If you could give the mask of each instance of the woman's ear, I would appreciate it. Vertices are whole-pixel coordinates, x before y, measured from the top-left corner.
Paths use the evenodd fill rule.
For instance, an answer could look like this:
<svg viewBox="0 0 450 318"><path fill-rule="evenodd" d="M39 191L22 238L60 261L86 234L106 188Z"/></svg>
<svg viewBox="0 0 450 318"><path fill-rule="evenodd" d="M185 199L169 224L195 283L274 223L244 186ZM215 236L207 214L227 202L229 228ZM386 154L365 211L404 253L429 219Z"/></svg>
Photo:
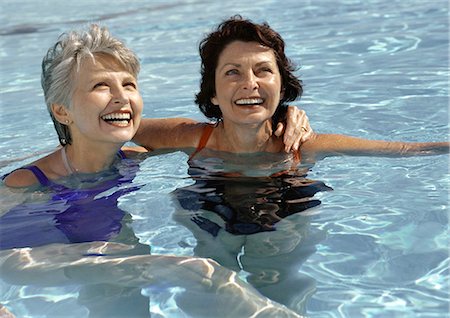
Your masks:
<svg viewBox="0 0 450 318"><path fill-rule="evenodd" d="M211 103L216 106L220 105L219 104L216 96L215 96L211 98Z"/></svg>
<svg viewBox="0 0 450 318"><path fill-rule="evenodd" d="M53 115L56 120L62 124L67 125L71 123L72 121L70 117L70 114L65 106L61 104L52 104L51 106L51 110Z"/></svg>

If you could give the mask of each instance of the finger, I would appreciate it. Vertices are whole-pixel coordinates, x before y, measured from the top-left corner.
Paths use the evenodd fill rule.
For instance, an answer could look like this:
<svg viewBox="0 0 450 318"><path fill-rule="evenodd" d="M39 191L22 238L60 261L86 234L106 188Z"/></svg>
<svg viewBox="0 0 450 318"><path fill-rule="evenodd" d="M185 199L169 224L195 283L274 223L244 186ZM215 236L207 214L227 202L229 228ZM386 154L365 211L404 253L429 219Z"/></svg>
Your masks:
<svg viewBox="0 0 450 318"><path fill-rule="evenodd" d="M309 123L309 120L306 114L303 110L299 110L298 115L297 127L301 127L300 128L293 137L294 140L291 147L292 151L298 151L298 150L303 142L307 141L312 135L312 130Z"/></svg>
<svg viewBox="0 0 450 318"><path fill-rule="evenodd" d="M310 139L313 135L314 133L312 129L307 130L304 134L303 134L301 138L300 143L303 143Z"/></svg>
<svg viewBox="0 0 450 318"><path fill-rule="evenodd" d="M286 120L286 125L283 137L283 141L285 145L285 150L286 152L290 152L294 143L295 143L296 136L298 136L299 132L299 128L298 124L299 120L299 111L297 107L293 106L288 106Z"/></svg>
<svg viewBox="0 0 450 318"><path fill-rule="evenodd" d="M285 146L285 152L289 152L296 149L294 149L295 143L299 141L301 137L301 133L299 128L297 127L290 129L291 133L289 135L287 131L286 131L283 139Z"/></svg>
<svg viewBox="0 0 450 318"><path fill-rule="evenodd" d="M282 136L282 135L284 131L284 126L282 122L279 122L277 125L275 132L274 131L275 136L279 137Z"/></svg>
<svg viewBox="0 0 450 318"><path fill-rule="evenodd" d="M301 136L300 141L301 143L307 140L311 137L313 131L310 125L309 119L305 112L303 111L302 110L301 119L298 121L302 123L300 124L301 128Z"/></svg>
<svg viewBox="0 0 450 318"><path fill-rule="evenodd" d="M296 152L299 149L302 142L302 139L304 135L303 131L302 130L302 134L298 135L298 136L295 140L292 147L292 151Z"/></svg>
<svg viewBox="0 0 450 318"><path fill-rule="evenodd" d="M294 152L298 151L299 148L301 143L302 137L304 136L305 132L302 125L302 127L299 128L295 130L294 134L291 138L291 146L290 151L294 151Z"/></svg>

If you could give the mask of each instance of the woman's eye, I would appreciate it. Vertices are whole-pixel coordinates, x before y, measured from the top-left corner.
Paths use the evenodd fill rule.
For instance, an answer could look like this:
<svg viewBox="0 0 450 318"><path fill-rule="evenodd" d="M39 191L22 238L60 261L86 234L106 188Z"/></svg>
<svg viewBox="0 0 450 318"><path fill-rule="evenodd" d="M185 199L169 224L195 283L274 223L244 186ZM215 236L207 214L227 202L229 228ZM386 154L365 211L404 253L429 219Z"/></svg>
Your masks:
<svg viewBox="0 0 450 318"><path fill-rule="evenodd" d="M272 69L268 67L263 67L265 68L261 68L260 71L260 72L264 72L273 73Z"/></svg>
<svg viewBox="0 0 450 318"><path fill-rule="evenodd" d="M100 82L96 84L95 84L93 88L95 89L98 88L108 86L105 82Z"/></svg>
<svg viewBox="0 0 450 318"><path fill-rule="evenodd" d="M137 87L136 83L132 82L127 82L122 85L125 87L130 87L136 89Z"/></svg>
<svg viewBox="0 0 450 318"><path fill-rule="evenodd" d="M238 70L234 69L232 69L227 71L226 70L225 75L229 76L227 75L235 75L239 74Z"/></svg>

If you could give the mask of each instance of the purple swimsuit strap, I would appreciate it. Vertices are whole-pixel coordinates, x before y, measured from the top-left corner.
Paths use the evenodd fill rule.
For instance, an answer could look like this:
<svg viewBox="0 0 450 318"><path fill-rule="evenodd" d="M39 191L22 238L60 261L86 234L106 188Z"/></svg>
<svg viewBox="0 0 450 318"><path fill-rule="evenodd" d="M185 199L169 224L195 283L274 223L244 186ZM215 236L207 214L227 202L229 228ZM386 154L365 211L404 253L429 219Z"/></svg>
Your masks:
<svg viewBox="0 0 450 318"><path fill-rule="evenodd" d="M36 166L32 165L33 166L26 166L19 169L26 169L31 171L35 176L38 180L42 186L49 186L53 184L40 169Z"/></svg>

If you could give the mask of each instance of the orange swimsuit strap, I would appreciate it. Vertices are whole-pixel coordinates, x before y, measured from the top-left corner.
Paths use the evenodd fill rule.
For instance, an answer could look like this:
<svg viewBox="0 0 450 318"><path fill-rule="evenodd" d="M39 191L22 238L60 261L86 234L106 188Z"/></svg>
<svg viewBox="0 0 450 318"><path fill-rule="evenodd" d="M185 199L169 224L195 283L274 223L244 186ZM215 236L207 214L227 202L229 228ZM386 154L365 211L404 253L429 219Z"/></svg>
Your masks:
<svg viewBox="0 0 450 318"><path fill-rule="evenodd" d="M211 124L207 124L204 128L202 134L202 135L195 151L190 155L189 160L193 159L200 151L204 149L215 127L215 125ZM294 156L294 163L291 169L291 170L295 170L296 169L296 165L301 162L301 155L299 151L298 151L293 154Z"/></svg>
<svg viewBox="0 0 450 318"><path fill-rule="evenodd" d="M192 158L200 152L200 151L204 149L213 131L214 127L215 126L211 124L207 124L204 128L202 134L202 135L195 151L190 155L189 160L194 159Z"/></svg>

